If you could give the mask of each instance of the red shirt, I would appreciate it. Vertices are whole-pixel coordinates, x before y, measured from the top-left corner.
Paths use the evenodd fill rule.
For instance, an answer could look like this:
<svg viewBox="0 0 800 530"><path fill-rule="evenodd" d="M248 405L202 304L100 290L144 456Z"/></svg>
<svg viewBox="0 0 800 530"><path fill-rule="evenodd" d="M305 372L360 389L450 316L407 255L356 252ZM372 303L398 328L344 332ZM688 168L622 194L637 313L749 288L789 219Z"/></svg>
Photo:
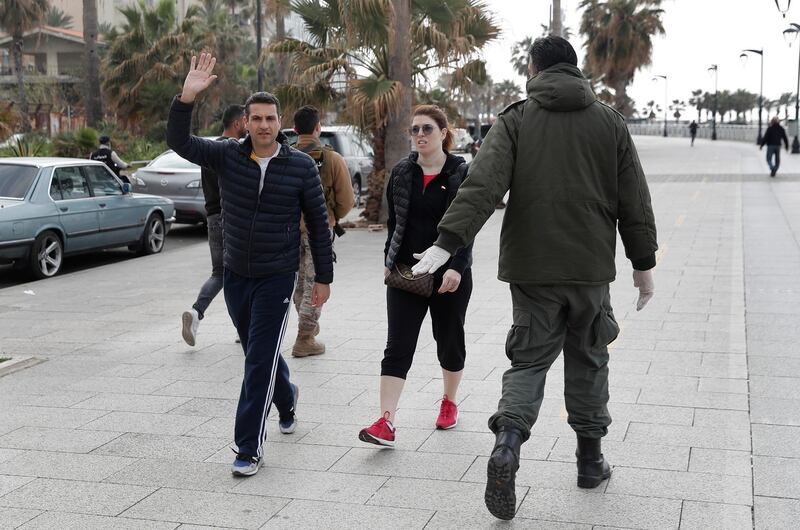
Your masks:
<svg viewBox="0 0 800 530"><path fill-rule="evenodd" d="M434 174L430 175L423 175L423 189L426 189L429 183L433 181L438 175L439 174Z"/></svg>

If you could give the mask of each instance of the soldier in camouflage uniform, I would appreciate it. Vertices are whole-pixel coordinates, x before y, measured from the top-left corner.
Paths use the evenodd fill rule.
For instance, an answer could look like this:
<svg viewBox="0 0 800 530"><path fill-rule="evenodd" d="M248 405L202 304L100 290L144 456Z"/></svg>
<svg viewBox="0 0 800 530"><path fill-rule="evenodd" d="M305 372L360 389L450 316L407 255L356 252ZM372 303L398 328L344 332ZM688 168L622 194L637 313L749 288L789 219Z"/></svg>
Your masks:
<svg viewBox="0 0 800 530"><path fill-rule="evenodd" d="M329 216L329 224L331 228L354 207L354 195L348 168L343 158L329 146L322 146L320 142L321 127L319 113L314 107L306 106L299 109L294 115L294 127L299 136L296 148L310 156L317 162ZM325 345L315 339L320 330L319 321L322 307L313 307L311 297L315 273L307 234L304 224L301 228L300 264L298 279L293 296L293 301L299 316L298 335L292 351L292 356L301 357L325 353Z"/></svg>

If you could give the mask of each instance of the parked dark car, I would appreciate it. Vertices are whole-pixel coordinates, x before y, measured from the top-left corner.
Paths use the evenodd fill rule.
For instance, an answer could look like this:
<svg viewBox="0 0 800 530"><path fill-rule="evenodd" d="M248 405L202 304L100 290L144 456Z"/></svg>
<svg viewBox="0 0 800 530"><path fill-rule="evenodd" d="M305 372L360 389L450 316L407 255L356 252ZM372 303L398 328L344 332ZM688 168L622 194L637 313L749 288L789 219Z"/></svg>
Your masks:
<svg viewBox="0 0 800 530"><path fill-rule="evenodd" d="M329 145L345 159L349 170L353 186L356 206L360 205L362 196L366 195L368 188L368 175L372 172L373 164L373 154L370 147L353 127L346 126L322 126L320 140L323 145ZM290 145L294 145L297 141L297 133L292 129L285 129L282 131L286 136Z"/></svg>
<svg viewBox="0 0 800 530"><path fill-rule="evenodd" d="M60 270L65 256L102 249L125 246L141 254L156 254L163 249L166 235L174 221L174 206L171 200L149 195L134 194L101 162L80 159L58 158L11 157L0 159L0 263L12 263L19 269L29 268L37 279L55 276Z"/></svg>

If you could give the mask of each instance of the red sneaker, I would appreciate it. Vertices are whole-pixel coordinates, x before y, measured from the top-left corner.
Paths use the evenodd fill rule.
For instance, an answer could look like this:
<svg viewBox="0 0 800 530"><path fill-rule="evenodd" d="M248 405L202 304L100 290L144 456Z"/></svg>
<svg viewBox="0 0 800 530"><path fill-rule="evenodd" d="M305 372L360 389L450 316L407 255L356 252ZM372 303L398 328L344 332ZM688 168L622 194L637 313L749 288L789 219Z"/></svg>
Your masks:
<svg viewBox="0 0 800 530"><path fill-rule="evenodd" d="M359 434L359 439L365 442L383 446L394 447L395 441L395 428L388 419L389 414L388 411L379 419L368 428L362 429Z"/></svg>
<svg viewBox="0 0 800 530"><path fill-rule="evenodd" d="M451 429L457 425L458 417L458 412L456 404L448 399L447 395L444 395L441 403L439 416L436 422L436 428L444 430Z"/></svg>

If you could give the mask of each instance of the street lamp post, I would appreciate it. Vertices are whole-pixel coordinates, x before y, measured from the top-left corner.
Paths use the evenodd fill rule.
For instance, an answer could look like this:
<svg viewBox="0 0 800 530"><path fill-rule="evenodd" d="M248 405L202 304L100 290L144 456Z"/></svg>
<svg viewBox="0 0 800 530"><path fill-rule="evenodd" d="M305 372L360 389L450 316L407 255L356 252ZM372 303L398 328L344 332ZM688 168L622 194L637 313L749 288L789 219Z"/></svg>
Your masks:
<svg viewBox="0 0 800 530"><path fill-rule="evenodd" d="M758 127L757 144L760 144L762 139L762 120L763 98L763 72L764 66L763 49L759 50L753 49L746 49L741 52L740 58L747 59L749 53L759 54L760 58L760 87L758 109L759 107L758 120Z"/></svg>
<svg viewBox="0 0 800 530"><path fill-rule="evenodd" d="M667 102L668 104L667 89L667 75L655 75L653 78L654 81L656 81L660 78L664 80L665 91L665 95L664 118L664 125L663 136L666 137L668 136L667 128L668 116L668 107Z"/></svg>
<svg viewBox="0 0 800 530"><path fill-rule="evenodd" d="M778 10L782 15L784 19L790 7L792 0L775 0L775 3Z"/></svg>
<svg viewBox="0 0 800 530"><path fill-rule="evenodd" d="M714 107L712 117L712 140L717 140L716 122L716 118L718 110L718 64L712 64L708 69L709 72L713 72L715 80L714 103Z"/></svg>
<svg viewBox="0 0 800 530"><path fill-rule="evenodd" d="M795 111L795 134L791 149L792 154L796 154L800 153L800 141L798 138L798 129L800 125L800 51L798 57L798 69L797 86ZM784 38L788 41L790 46L800 32L800 25L794 23L790 23L790 28L783 31Z"/></svg>

